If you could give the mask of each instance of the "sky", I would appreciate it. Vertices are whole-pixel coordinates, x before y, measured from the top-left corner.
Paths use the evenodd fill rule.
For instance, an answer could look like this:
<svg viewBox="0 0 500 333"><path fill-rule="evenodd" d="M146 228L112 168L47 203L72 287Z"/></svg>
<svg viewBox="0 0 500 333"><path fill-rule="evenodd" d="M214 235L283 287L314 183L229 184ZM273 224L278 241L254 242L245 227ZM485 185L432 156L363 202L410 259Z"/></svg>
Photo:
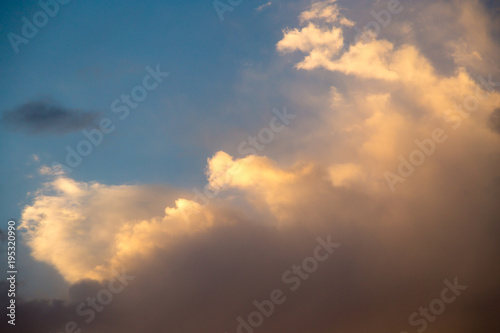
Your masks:
<svg viewBox="0 0 500 333"><path fill-rule="evenodd" d="M500 289L500 6L497 1L298 0L132 1L4 0L0 5L0 257L0 268L8 278L8 220L16 221L16 297L10 297L10 279L0 281L1 332L224 332L228 333L281 332L340 333L381 332L497 332ZM15 299L15 322L8 316L11 299Z"/></svg>

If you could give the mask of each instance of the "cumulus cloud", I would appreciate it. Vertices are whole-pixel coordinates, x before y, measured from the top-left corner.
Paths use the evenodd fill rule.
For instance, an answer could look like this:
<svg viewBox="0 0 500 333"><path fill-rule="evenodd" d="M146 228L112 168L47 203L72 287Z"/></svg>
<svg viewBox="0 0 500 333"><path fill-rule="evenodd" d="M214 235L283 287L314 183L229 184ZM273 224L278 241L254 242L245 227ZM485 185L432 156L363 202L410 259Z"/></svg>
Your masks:
<svg viewBox="0 0 500 333"><path fill-rule="evenodd" d="M53 265L68 282L76 282L82 279L102 280L110 275L128 254L145 252L154 247L168 245L167 238L204 230L212 221L208 212L199 213L200 205L193 201L182 199L175 200L175 208L165 208L164 217L156 215L164 209L166 200L173 200L174 192L170 193L166 189L147 186L109 186L97 183L89 183L77 182L63 175L48 183L36 193L32 205L25 208L22 215L23 223L20 227L32 251L33 258Z"/></svg>
<svg viewBox="0 0 500 333"><path fill-rule="evenodd" d="M284 38L277 44L277 49L284 53L298 50L309 53L309 54L303 62L297 65L297 67L307 69L312 69L320 66L326 62L332 57L338 54L343 45L342 30L338 28L326 29L321 29L311 22L309 25L299 30L295 29L285 32Z"/></svg>
<svg viewBox="0 0 500 333"><path fill-rule="evenodd" d="M492 73L487 77L471 73L471 68L458 66L451 75L445 76L438 72L433 64L417 46L406 44L396 45L385 39L362 39L351 45L343 38L342 28L338 23L320 30L305 28L298 30L285 31L282 40L278 42L277 49L281 51L306 53L306 57L295 66L301 70L311 70L321 68L346 75L343 92L333 86L321 107L325 108L315 116L322 118L321 124L302 131L303 145L308 148L303 154L327 164L332 181L337 185L357 184L385 190L387 185L379 177L384 171L397 168L399 155L410 154L415 148L415 140L425 140L436 128L454 136L454 145L463 145L459 155L465 160L482 158L483 154L497 154L498 140L488 129L490 115L500 103L500 95ZM311 40L328 40L335 29L339 38L335 43L304 43ZM445 153L438 156L433 156L428 164L442 165ZM463 5L459 2L447 5L449 11L458 10ZM479 140L484 148L479 154L473 147ZM483 14L479 8L475 13L477 20ZM325 149L336 154L325 154ZM432 182L432 174L427 181ZM309 26L314 23L305 21Z"/></svg>
<svg viewBox="0 0 500 333"><path fill-rule="evenodd" d="M63 134L72 132L94 126L100 114L97 112L87 112L79 110L73 110L60 106L53 102L49 101L38 101L26 103L16 109L5 112L2 117L2 122L8 130L17 131L23 131L29 134Z"/></svg>
<svg viewBox="0 0 500 333"><path fill-rule="evenodd" d="M23 210L21 228L34 257L55 267L66 280L73 283L83 279L103 280L108 277L130 257L138 254L149 255L154 249L170 247L169 240L204 232L219 225L231 224L232 219L217 215L220 211L187 198L178 198L169 206L164 207L163 215L153 215L152 206L158 211L159 200L155 198L160 190L134 186L110 186L102 184L78 182L63 175L58 175L54 180L49 182L34 195L33 203ZM311 166L301 166L288 171L282 170L270 160L264 157L251 156L235 160L230 155L220 152L208 161L209 186L215 190L232 188L248 192L251 201L265 211L269 211L277 219L290 218L289 209L299 198L294 193L304 182L301 178L311 173ZM154 199L154 203L147 203Z"/></svg>
<svg viewBox="0 0 500 333"><path fill-rule="evenodd" d="M39 323L43 329L57 329L73 316L75 307L88 295L94 294L112 277L112 270L124 267L138 278L85 330L91 332L129 332L159 330L178 332L219 331L236 332L237 318L254 311L252 301L266 299L274 288L288 289L281 279L283 272L312 254L316 238L330 236L343 247L304 281L298 291L287 293L287 300L258 330L264 332L316 331L368 332L410 331L409 315L439 296L445 279L457 278L469 288L428 327L428 332L498 331L494 305L500 294L498 260L499 247L500 137L496 132L500 99L494 70L488 71L486 56L477 57L475 66L460 53L448 51L454 65L452 72L441 71L432 53L414 36L398 42L377 36L349 44L343 31L355 22L343 16L335 1L316 2L299 16L301 27L285 29L276 49L284 54L300 51L305 57L294 66L314 80L331 74L337 81L319 97L304 83L300 94L290 96L290 101L311 114L298 120L288 148L266 156L236 157L220 150L207 160L207 183L214 195L208 204L195 201L190 195L171 188L130 185L115 186L74 180L60 173L33 196L33 202L23 210L22 227L34 257L55 267L65 279L73 283L73 298L63 302L25 301L20 306L20 313L43 312L49 315ZM468 18L448 22L442 28L459 27L476 20L489 20L484 9L459 1L426 3L445 13L460 13ZM401 157L408 159L412 152L420 148L423 141L432 152L391 192L385 173L397 173ZM437 129L447 139L430 147L429 140ZM479 44L482 50L495 50L494 41L486 37ZM401 15L409 26L419 17ZM480 24L474 28L487 34L490 25ZM443 46L449 35L445 31L440 35Z"/></svg>

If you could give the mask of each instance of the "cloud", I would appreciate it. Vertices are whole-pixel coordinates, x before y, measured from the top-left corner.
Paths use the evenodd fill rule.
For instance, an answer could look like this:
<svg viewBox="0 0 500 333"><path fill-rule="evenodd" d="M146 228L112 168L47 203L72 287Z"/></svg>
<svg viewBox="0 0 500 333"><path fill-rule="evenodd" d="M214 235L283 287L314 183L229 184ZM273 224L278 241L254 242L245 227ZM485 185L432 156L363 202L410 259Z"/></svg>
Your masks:
<svg viewBox="0 0 500 333"><path fill-rule="evenodd" d="M157 196L162 193L163 200L169 191L141 186L108 186L103 184L79 182L67 177L63 174L59 174L35 194L31 205L26 206L22 214L22 223L20 227L35 259L51 264L67 281L74 283L82 279L102 280L110 277L111 272L121 266L131 257L140 254L147 255L156 249L170 247L168 239L175 239L204 232L217 226L232 224L231 220L218 215L224 207L205 206L189 198L179 197L173 202L174 192L168 194L173 205L160 207L162 203ZM264 157L251 156L235 160L229 155L223 152L218 152L208 162L209 185L215 190L234 188L247 192L253 203L279 220L290 218L288 211L298 198L294 191L304 183L300 178L311 172L310 166L300 166L288 171L281 170L270 160ZM287 188L290 195L283 195ZM163 215L157 214L163 210Z"/></svg>
<svg viewBox="0 0 500 333"><path fill-rule="evenodd" d="M39 168L39 170L38 171L40 175L57 176L61 176L66 174L62 167L63 166L57 166L51 167L43 165Z"/></svg>
<svg viewBox="0 0 500 333"><path fill-rule="evenodd" d="M398 166L398 156L407 157L415 148L415 140L425 140L436 128L444 128L447 133L454 136L454 144L447 143L447 151L459 154L454 157L465 160L480 160L483 153L497 155L498 138L493 137L488 129L490 115L500 103L500 97L495 82L486 83L485 77L477 74L473 75L468 67L458 66L448 75L442 75L426 55L427 50L405 43L399 45L373 35L371 39L355 41L352 46L343 37L343 29L338 23L326 24L328 20L323 18L322 29L316 28L317 23L302 21L307 26L301 29L285 30L283 37L277 44L277 51L306 53L306 57L296 65L296 69L308 71L322 69L345 76L337 77L337 83L318 105L308 106L304 101L310 100L302 94L294 100L298 107L306 109L315 109L298 130L302 135L294 145L303 148L294 155L316 160L327 166L332 182L337 186L358 186L382 191L387 189L382 176L386 170L395 170ZM432 165L437 168L447 163L445 158L454 158L445 152L426 160L426 166ZM462 7L460 2L439 4L450 12L460 12ZM331 39L331 31L337 31L336 43L309 42ZM433 184L436 174L427 174L428 179L420 178L424 184ZM474 148L479 141L486 149L478 154ZM485 14L479 9L472 14L478 20ZM491 81L495 68L487 75ZM325 154L326 150L336 154Z"/></svg>
<svg viewBox="0 0 500 333"><path fill-rule="evenodd" d="M347 26L349 27L354 26L354 22L348 19L340 13L340 9L337 4L335 0L330 0L328 1L318 1L312 4L311 9L305 11L300 14L299 18L301 23L312 21L316 20L325 21L329 23L338 23L341 25Z"/></svg>
<svg viewBox="0 0 500 333"><path fill-rule="evenodd" d="M295 29L284 32L284 36L282 40L278 42L277 47L278 51L285 53L297 50L304 52L309 53L303 63L296 66L300 68L312 69L316 67L321 66L332 57L336 56L340 51L343 45L342 30L339 28L334 27L330 29L326 28L324 29L317 27L315 24L311 23L301 29Z"/></svg>
<svg viewBox="0 0 500 333"><path fill-rule="evenodd" d="M196 214L199 204L186 200L179 199L175 201L175 208L166 208L164 218L156 217L164 208L165 201L173 201L175 195L162 187L142 186L107 186L102 184L77 182L62 175L47 184L36 193L32 205L26 207L22 215L23 223L20 227L35 259L52 264L69 283L84 279L103 280L129 253L147 252L152 247L163 245L164 238L200 230L212 222L208 213ZM186 211L194 214L189 221L185 219ZM157 242L152 240L158 236Z"/></svg>
<svg viewBox="0 0 500 333"><path fill-rule="evenodd" d="M68 109L49 101L38 101L34 102L29 102L13 110L4 112L2 122L7 129L14 131L23 131L29 134L37 135L38 134L65 134L94 126L101 113L96 112L87 112L79 110Z"/></svg>
<svg viewBox="0 0 500 333"><path fill-rule="evenodd" d="M261 5L256 8L256 11L260 12L267 7L271 6L272 5L271 1L270 1L266 3Z"/></svg>

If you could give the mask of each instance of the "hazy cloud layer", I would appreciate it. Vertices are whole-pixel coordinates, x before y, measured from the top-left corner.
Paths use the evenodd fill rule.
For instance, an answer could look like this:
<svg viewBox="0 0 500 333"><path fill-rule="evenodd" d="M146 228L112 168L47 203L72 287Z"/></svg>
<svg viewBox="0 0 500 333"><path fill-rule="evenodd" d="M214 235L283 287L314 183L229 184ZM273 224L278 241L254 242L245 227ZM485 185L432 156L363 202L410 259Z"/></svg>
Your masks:
<svg viewBox="0 0 500 333"><path fill-rule="evenodd" d="M80 130L94 126L100 114L97 112L89 112L78 110L67 109L52 102L44 101L38 101L34 102L29 102L13 110L7 111L2 115L2 123L8 129L14 131L22 131L31 134L64 134Z"/></svg>

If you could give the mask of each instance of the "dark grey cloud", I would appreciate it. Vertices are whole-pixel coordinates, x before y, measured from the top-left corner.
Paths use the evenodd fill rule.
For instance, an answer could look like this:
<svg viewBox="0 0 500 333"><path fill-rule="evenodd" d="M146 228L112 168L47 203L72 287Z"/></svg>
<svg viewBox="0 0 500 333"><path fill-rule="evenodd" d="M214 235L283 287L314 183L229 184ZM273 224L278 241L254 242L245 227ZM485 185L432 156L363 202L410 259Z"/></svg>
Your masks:
<svg viewBox="0 0 500 333"><path fill-rule="evenodd" d="M65 108L51 101L36 101L34 102L29 102L13 110L7 111L3 114L2 122L7 129L14 131L23 131L32 134L65 134L94 126L100 114L99 112L92 112Z"/></svg>
<svg viewBox="0 0 500 333"><path fill-rule="evenodd" d="M3 230L0 229L0 255L4 256L5 255L4 251L5 252L7 245L7 232Z"/></svg>

